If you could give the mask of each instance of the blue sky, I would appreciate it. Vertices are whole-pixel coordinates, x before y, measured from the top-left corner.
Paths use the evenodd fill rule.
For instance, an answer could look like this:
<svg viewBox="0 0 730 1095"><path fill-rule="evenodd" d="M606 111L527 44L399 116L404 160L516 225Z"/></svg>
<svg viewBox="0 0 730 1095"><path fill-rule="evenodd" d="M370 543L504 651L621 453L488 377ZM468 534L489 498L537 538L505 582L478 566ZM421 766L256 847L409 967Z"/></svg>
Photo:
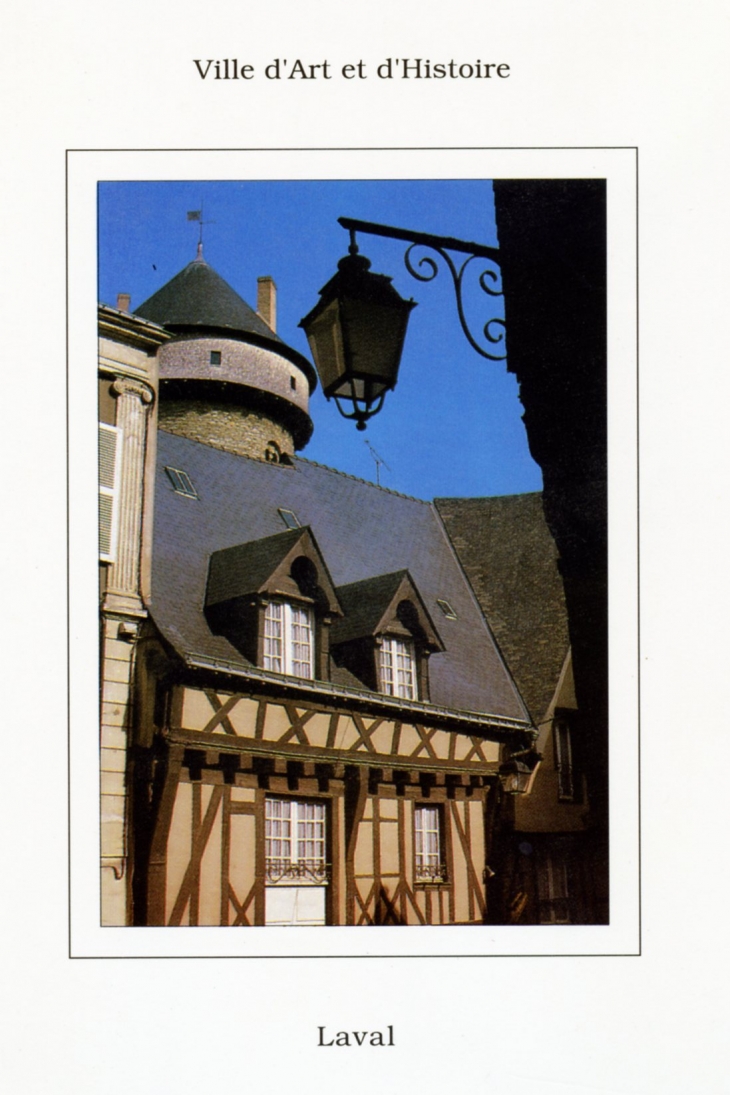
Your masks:
<svg viewBox="0 0 730 1095"><path fill-rule="evenodd" d="M99 299L113 305L118 292L130 292L133 310L195 257L199 225L187 221L187 211L203 207L205 260L254 308L258 275L272 275L278 287L278 336L311 359L299 320L317 303L318 291L334 272L350 241L336 218L346 216L497 245L491 182L479 180L425 181L380 181L104 182L99 185ZM405 244L364 235L358 236L359 249L371 259L373 272L389 274L401 295L419 302L412 312L397 386L363 434L316 390L310 405L315 434L301 455L360 477L375 480L376 467L367 440L386 464L379 471L382 485L417 497L502 495L541 489L541 473L528 451L516 381L503 362L488 362L473 351L459 327L451 278L446 268L428 285L413 279L404 266ZM471 291L467 299L478 330L494 312L494 303L482 293Z"/></svg>

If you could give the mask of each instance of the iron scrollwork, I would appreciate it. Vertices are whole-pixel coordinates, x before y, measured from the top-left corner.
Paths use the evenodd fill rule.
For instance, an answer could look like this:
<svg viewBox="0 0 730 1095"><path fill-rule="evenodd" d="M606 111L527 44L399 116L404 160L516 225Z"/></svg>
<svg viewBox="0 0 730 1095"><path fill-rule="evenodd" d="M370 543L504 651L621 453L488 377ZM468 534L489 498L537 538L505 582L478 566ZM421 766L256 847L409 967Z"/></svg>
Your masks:
<svg viewBox="0 0 730 1095"><path fill-rule="evenodd" d="M268 884L304 884L321 885L331 881L331 865L320 862L307 862L293 863L275 859L266 859L266 880Z"/></svg>
<svg viewBox="0 0 730 1095"><path fill-rule="evenodd" d="M416 260L413 249L423 247L435 253L446 265L451 275L456 297L457 312L462 329L470 345L481 356L489 360L501 361L506 359L506 330L504 318L495 316L488 318L482 329L483 343L473 334L466 317L464 302L465 275L473 271L472 263L482 259L487 265L479 272L477 283L482 292L491 297L501 297L503 293L498 249L449 237L442 237L341 217L338 222L350 232L353 245L357 231L388 238L399 239L409 244L404 256L404 263L410 275L422 282L430 282L436 278L440 269L438 261L430 255L423 255ZM467 255L460 265L453 258L450 251Z"/></svg>
<svg viewBox="0 0 730 1095"><path fill-rule="evenodd" d="M495 260L483 256L469 255L458 267L446 250L436 244L426 244L417 241L409 246L404 257L405 266L410 274L419 281L426 282L432 281L438 274L439 266L435 259L428 255L422 256L415 265L411 255L415 248L427 246L434 250L446 264L452 277L456 296L457 311L462 329L469 343L478 354L490 360L503 360L507 357L505 352L492 351L479 344L470 329L465 314L463 302L463 282L464 276L471 263L478 259L491 263L479 273L478 284L482 291L490 296L497 297L502 295L501 271ZM505 337L505 323L501 317L492 317L484 325L482 333L487 343L495 347L504 347Z"/></svg>

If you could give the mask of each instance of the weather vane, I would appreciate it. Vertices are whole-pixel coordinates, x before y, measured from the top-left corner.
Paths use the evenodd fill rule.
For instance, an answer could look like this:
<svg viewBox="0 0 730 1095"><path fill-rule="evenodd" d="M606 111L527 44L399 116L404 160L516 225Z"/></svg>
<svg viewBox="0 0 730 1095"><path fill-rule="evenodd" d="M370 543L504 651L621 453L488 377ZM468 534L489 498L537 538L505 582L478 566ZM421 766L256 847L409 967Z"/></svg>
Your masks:
<svg viewBox="0 0 730 1095"><path fill-rule="evenodd" d="M201 201L200 209L187 212L187 218L188 222L195 222L199 224L198 257L202 259L203 241L203 225L216 223L213 221L205 221L203 218L203 202Z"/></svg>

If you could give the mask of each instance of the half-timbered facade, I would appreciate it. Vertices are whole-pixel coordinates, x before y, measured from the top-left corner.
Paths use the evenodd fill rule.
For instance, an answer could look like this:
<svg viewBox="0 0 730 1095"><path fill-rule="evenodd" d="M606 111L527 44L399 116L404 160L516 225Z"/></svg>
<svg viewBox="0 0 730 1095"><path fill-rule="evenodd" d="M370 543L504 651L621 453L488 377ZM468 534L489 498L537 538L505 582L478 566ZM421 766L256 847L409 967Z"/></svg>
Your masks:
<svg viewBox="0 0 730 1095"><path fill-rule="evenodd" d="M126 804L127 905L123 923L174 926L477 924L486 922L491 832L500 803L499 770L504 757L529 750L535 737L532 722L434 507L295 456L309 435L307 391L315 383L310 365L275 336L271 308L255 313L199 258L137 311L169 335L160 352L159 424L154 465L154 526L149 589L134 641L132 700L126 711Z"/></svg>
<svg viewBox="0 0 730 1095"><path fill-rule="evenodd" d="M270 695L182 687L180 727L168 731L165 768L150 829L147 922L177 925L480 923L484 916L485 823L488 789L495 776L495 749L478 736L456 733L400 718L359 714L335 704L273 700Z"/></svg>
<svg viewBox="0 0 730 1095"><path fill-rule="evenodd" d="M136 759L134 914L140 924L412 924L481 923L485 916L485 879L490 811L495 808L501 748L528 745L530 721L432 506L299 459L278 465L224 452L160 432L150 628L138 651L140 703ZM195 494L176 491L165 468L183 471Z"/></svg>

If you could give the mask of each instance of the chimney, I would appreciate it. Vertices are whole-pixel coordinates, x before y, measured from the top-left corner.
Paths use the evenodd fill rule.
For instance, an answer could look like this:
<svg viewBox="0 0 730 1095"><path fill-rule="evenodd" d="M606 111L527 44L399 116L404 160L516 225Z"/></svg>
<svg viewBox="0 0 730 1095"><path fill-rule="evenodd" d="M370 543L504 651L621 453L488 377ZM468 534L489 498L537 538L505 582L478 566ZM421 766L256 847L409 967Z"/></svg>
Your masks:
<svg viewBox="0 0 730 1095"><path fill-rule="evenodd" d="M130 312L131 296L127 293L119 293L117 296L117 310L123 312Z"/></svg>
<svg viewBox="0 0 730 1095"><path fill-rule="evenodd" d="M257 313L264 320L274 333L276 332L276 284L271 276L263 276L258 278Z"/></svg>

